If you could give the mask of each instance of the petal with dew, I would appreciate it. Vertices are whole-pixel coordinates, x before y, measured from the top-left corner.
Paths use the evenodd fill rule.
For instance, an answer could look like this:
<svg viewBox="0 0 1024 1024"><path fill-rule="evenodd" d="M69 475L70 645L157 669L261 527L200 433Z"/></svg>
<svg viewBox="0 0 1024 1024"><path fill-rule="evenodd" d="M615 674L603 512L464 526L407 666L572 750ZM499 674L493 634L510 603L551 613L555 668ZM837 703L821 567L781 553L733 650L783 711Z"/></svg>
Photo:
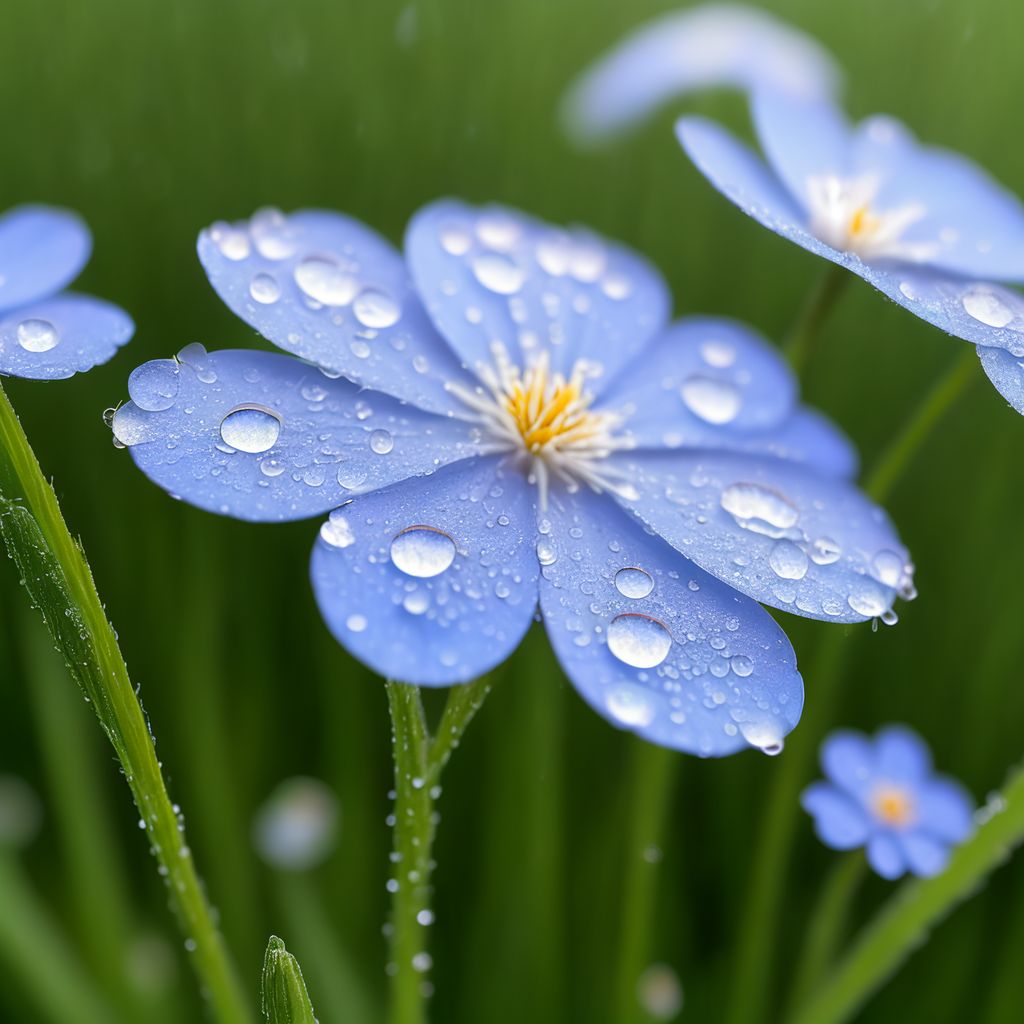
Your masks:
<svg viewBox="0 0 1024 1024"><path fill-rule="evenodd" d="M500 342L518 366L534 365L546 350L553 370L569 375L578 358L593 364L588 389L598 395L664 325L671 310L671 296L658 270L637 253L585 229L556 227L504 206L474 207L453 198L432 203L415 213L406 233L406 252L413 279L434 322L468 366L494 362L492 344Z"/></svg>
<svg viewBox="0 0 1024 1024"><path fill-rule="evenodd" d="M912 730L904 726L892 725L878 730L875 735L875 772L882 778L889 781L915 786L925 780L932 770L932 760L930 751L923 739Z"/></svg>
<svg viewBox="0 0 1024 1024"><path fill-rule="evenodd" d="M847 850L856 848L867 843L871 830L871 824L863 810L850 796L831 784L819 781L811 784L802 792L800 800L804 809L814 817L815 832L824 844L834 849Z"/></svg>
<svg viewBox="0 0 1024 1024"><path fill-rule="evenodd" d="M632 730L649 742L703 756L726 756L751 745L776 754L799 719L803 702L803 686L791 645L779 625L754 602L705 573L661 540L647 534L606 496L583 491L573 496L558 488L538 522L536 550L543 569L539 595L547 632L560 663L579 693L599 713L619 728Z"/></svg>
<svg viewBox="0 0 1024 1024"><path fill-rule="evenodd" d="M49 296L70 284L78 275L88 261L92 246L92 238L88 227L80 216L71 210L29 203L9 210L0 217L0 313Z"/></svg>
<svg viewBox="0 0 1024 1024"><path fill-rule="evenodd" d="M962 784L950 777L940 775L922 782L917 793L917 824L920 829L932 836L949 843L961 843L970 836L974 828L973 812L974 802L970 794Z"/></svg>
<svg viewBox="0 0 1024 1024"><path fill-rule="evenodd" d="M361 660L386 677L425 686L441 686L467 682L497 666L515 649L532 622L537 602L538 563L530 542L534 532L533 494L518 469L509 471L494 455L454 466L356 499L334 511L322 527L311 558L311 578L321 614L336 639Z"/></svg>
<svg viewBox="0 0 1024 1024"><path fill-rule="evenodd" d="M1024 414L1024 361L1003 349L977 345L977 351L984 371L999 392L1012 406L1018 412Z"/></svg>
<svg viewBox="0 0 1024 1024"><path fill-rule="evenodd" d="M877 832L870 839L867 846L867 859L869 864L876 873L889 880L894 880L904 874L908 867L907 858L902 845L893 834L886 832Z"/></svg>
<svg viewBox="0 0 1024 1024"><path fill-rule="evenodd" d="M116 410L112 425L116 440L130 448L133 459L148 477L176 497L212 512L252 521L281 521L305 518L324 513L352 497L413 476L431 473L439 466L475 455L474 429L464 421L428 413L379 392L364 390L344 379L329 379L317 367L283 354L231 349L207 354L200 345L190 345L174 360L154 360L136 369L128 382L132 401Z"/></svg>
<svg viewBox="0 0 1024 1024"><path fill-rule="evenodd" d="M264 208L247 221L230 224L220 221L199 234L198 254L213 287L231 310L284 350L311 361L364 386L379 390L432 412L465 416L466 408L444 389L447 381L468 378L453 353L432 326L408 280L408 272L400 254L384 238L355 219L334 211L300 210L286 216L275 210Z"/></svg>
<svg viewBox="0 0 1024 1024"><path fill-rule="evenodd" d="M108 361L133 335L135 326L128 314L116 305L88 295L67 292L11 310L0 322L0 373L25 378L45 380L63 379Z"/></svg>
<svg viewBox="0 0 1024 1024"><path fill-rule="evenodd" d="M914 597L908 554L885 512L849 483L817 474L795 463L714 452L657 452L639 451L611 457L628 484L619 488L616 498L681 552L718 578L763 603L812 618L850 623L876 617L895 622L891 607L897 594Z"/></svg>

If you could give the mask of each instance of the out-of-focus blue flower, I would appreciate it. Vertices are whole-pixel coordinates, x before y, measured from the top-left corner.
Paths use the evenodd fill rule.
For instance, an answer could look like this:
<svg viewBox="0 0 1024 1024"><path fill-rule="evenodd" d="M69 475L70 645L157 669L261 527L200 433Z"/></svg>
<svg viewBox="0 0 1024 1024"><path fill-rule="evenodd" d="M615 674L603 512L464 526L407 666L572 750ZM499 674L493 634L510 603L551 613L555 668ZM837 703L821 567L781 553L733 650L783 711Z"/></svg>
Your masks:
<svg viewBox="0 0 1024 1024"><path fill-rule="evenodd" d="M853 271L920 318L977 345L982 363L993 382L1019 411L1024 411L1024 382L1018 361L1024 354L1024 296L995 282L1024 282L1024 204L963 155L920 144L900 121L879 114L851 126L839 109L825 99L804 99L766 88L750 98L754 124L769 165L717 123L695 116L682 117L675 126L681 145L713 185L754 219L797 244Z"/></svg>
<svg viewBox="0 0 1024 1024"><path fill-rule="evenodd" d="M768 87L801 97L829 97L835 94L841 75L834 60L818 41L760 9L738 4L712 3L664 14L638 27L579 76L567 92L560 107L563 124L571 138L584 145L600 142L643 120L670 99L704 88L728 86L750 91Z"/></svg>
<svg viewBox="0 0 1024 1024"><path fill-rule="evenodd" d="M870 867L886 879L895 879L908 871L926 878L940 873L947 864L951 847L968 839L973 827L973 801L962 785L954 779L933 772L930 752L924 740L903 725L879 728L873 738L852 730L836 731L826 738L820 752L821 766L829 781L814 782L801 795L802 806L814 817L816 834L829 847L844 850L865 846Z"/></svg>
<svg viewBox="0 0 1024 1024"><path fill-rule="evenodd" d="M500 663L515 649L540 606L554 650L579 692L607 719L654 742L704 755L724 755L752 744L774 753L800 716L802 687L791 645L757 601L839 623L892 615L895 595L913 596L909 558L886 516L849 483L857 460L846 438L821 415L798 404L796 381L778 353L746 326L724 319L692 318L667 326L671 296L658 272L634 252L583 229L559 229L507 208L443 200L418 211L406 232L406 259L363 224L337 213L260 211L248 222L216 224L199 237L199 255L217 292L238 315L292 355L186 347L177 358L146 363L129 378L130 401L116 412L112 429L143 471L173 495L214 512L255 521L280 521L330 513L312 553L311 576L321 612L338 641L384 676L433 687L468 681Z"/></svg>
<svg viewBox="0 0 1024 1024"><path fill-rule="evenodd" d="M89 229L78 215L69 210L39 205L27 205L14 208L0 216L0 374L36 379L61 379L109 360L120 346L128 342L135 330L131 318L117 306L91 296L61 291L77 276L88 261L92 244Z"/></svg>
<svg viewBox="0 0 1024 1024"><path fill-rule="evenodd" d="M336 847L339 831L340 810L337 798L332 788L319 779L303 776L295 776L281 782L260 807L254 819L252 832L254 844L262 859L272 867L291 872L306 871L325 861Z"/></svg>

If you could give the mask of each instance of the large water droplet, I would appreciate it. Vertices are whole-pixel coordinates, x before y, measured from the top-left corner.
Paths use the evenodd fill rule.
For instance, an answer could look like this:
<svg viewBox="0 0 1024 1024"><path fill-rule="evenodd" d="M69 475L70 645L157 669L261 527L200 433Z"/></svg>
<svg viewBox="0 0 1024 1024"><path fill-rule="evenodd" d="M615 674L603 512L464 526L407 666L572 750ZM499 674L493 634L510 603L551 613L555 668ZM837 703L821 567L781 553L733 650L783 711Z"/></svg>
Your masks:
<svg viewBox="0 0 1024 1024"><path fill-rule="evenodd" d="M769 563L774 572L780 577L788 579L802 579L807 572L809 561L807 554L790 540L783 539L776 543L769 555Z"/></svg>
<svg viewBox="0 0 1024 1024"><path fill-rule="evenodd" d="M649 694L639 687L626 684L619 684L608 691L605 697L605 704L610 714L618 721L625 725L636 727L645 727L653 721L656 710Z"/></svg>
<svg viewBox="0 0 1024 1024"><path fill-rule="evenodd" d="M463 255L468 251L472 243L471 235L465 227L457 224L448 224L442 226L439 231L439 239L442 246L447 252L453 255Z"/></svg>
<svg viewBox="0 0 1024 1024"><path fill-rule="evenodd" d="M730 666L735 674L742 677L746 677L752 674L753 670L753 662L751 658L745 655L735 655L730 660Z"/></svg>
<svg viewBox="0 0 1024 1024"><path fill-rule="evenodd" d="M385 429L377 429L371 432L369 440L370 447L375 453L383 455L388 453L394 448L394 441L390 432Z"/></svg>
<svg viewBox="0 0 1024 1024"><path fill-rule="evenodd" d="M519 291L525 278L524 272L503 255L484 255L475 259L472 264L473 272L480 284L490 290L499 294L510 295Z"/></svg>
<svg viewBox="0 0 1024 1024"><path fill-rule="evenodd" d="M55 325L44 319L30 318L23 321L18 325L17 334L19 344L26 350L32 352L45 352L55 347L60 339L60 334Z"/></svg>
<svg viewBox="0 0 1024 1024"><path fill-rule="evenodd" d="M557 558L557 547L554 541L549 538L545 537L537 542L536 549L537 556L541 565L549 565L554 563Z"/></svg>
<svg viewBox="0 0 1024 1024"><path fill-rule="evenodd" d="M281 431L282 423L281 418L271 410L260 405L246 404L235 408L226 415L220 424L220 434L224 443L240 451L250 453L258 453L270 450L277 441Z"/></svg>
<svg viewBox="0 0 1024 1024"><path fill-rule="evenodd" d="M390 551L392 561L397 568L408 575L420 578L428 578L436 576L445 571L454 561L456 550L455 541L445 532L426 526L415 526L402 531L392 541Z"/></svg>
<svg viewBox="0 0 1024 1024"><path fill-rule="evenodd" d="M742 397L736 387L727 382L697 375L690 377L681 387L681 395L686 406L696 415L708 423L720 425L730 422L738 415L742 405Z"/></svg>
<svg viewBox="0 0 1024 1024"><path fill-rule="evenodd" d="M639 568L627 567L618 571L614 579L616 588L623 596L633 599L639 599L647 596L652 591L654 584L653 580L648 573Z"/></svg>
<svg viewBox="0 0 1024 1024"><path fill-rule="evenodd" d="M250 282L250 293L255 300L263 304L272 304L280 298L281 288L277 281L272 275L265 273L257 273Z"/></svg>
<svg viewBox="0 0 1024 1024"><path fill-rule="evenodd" d="M637 668L654 668L663 661L671 648L672 638L666 627L658 620L639 614L627 613L612 620L607 629L607 645L612 654L625 663Z"/></svg>
<svg viewBox="0 0 1024 1024"><path fill-rule="evenodd" d="M784 746L782 729L777 722L758 722L754 723L739 723L740 731L748 742L770 756L775 756L783 750Z"/></svg>
<svg viewBox="0 0 1024 1024"><path fill-rule="evenodd" d="M886 549L877 553L872 560L872 570L876 578L886 585L895 588L899 586L901 580L905 573L905 566L904 559L896 552Z"/></svg>
<svg viewBox="0 0 1024 1024"><path fill-rule="evenodd" d="M856 612L867 617L878 617L888 610L890 603L886 595L871 587L849 595L848 604Z"/></svg>
<svg viewBox="0 0 1024 1024"><path fill-rule="evenodd" d="M840 545L829 537L823 536L818 538L811 544L809 552L811 559L818 564L830 564L838 560L841 556L842 551Z"/></svg>
<svg viewBox="0 0 1024 1024"><path fill-rule="evenodd" d="M726 368L734 364L737 356L736 349L728 343L717 339L710 339L701 343L700 348L701 356L708 365L717 368Z"/></svg>
<svg viewBox="0 0 1024 1024"><path fill-rule="evenodd" d="M210 238L217 246L222 255L233 261L239 261L249 256L251 249L248 232L235 228L225 221L218 221L213 224L209 230Z"/></svg>
<svg viewBox="0 0 1024 1024"><path fill-rule="evenodd" d="M128 388L132 401L140 408L151 412L164 411L172 406L178 393L180 380L177 366L173 360L154 360L136 368L131 374L128 381Z"/></svg>
<svg viewBox="0 0 1024 1024"><path fill-rule="evenodd" d="M977 320L989 326L1000 328L1010 323L1014 318L1014 312L996 296L988 292L972 291L963 296L962 301L963 306L967 313Z"/></svg>
<svg viewBox="0 0 1024 1024"><path fill-rule="evenodd" d="M338 467L337 478L340 485L350 489L358 487L365 481L368 474L367 470L363 464L353 460L346 460Z"/></svg>
<svg viewBox="0 0 1024 1024"><path fill-rule="evenodd" d="M266 207L257 211L250 220L250 233L258 251L264 258L275 260L285 259L292 255L297 247L296 231L280 211L271 207Z"/></svg>
<svg viewBox="0 0 1024 1024"><path fill-rule="evenodd" d="M353 304L353 312L361 324L369 328L380 329L392 326L400 319L402 310L400 304L391 296L376 290L367 290L360 294Z"/></svg>
<svg viewBox="0 0 1024 1024"><path fill-rule="evenodd" d="M343 272L340 266L333 261L320 257L312 257L304 260L296 266L294 273L295 281L303 292L316 301L329 306L346 306L356 295L360 286L353 277Z"/></svg>
<svg viewBox="0 0 1024 1024"><path fill-rule="evenodd" d="M738 483L730 486L722 492L720 500L723 509L732 514L740 526L768 536L780 537L798 521L798 510L779 493L756 484Z"/></svg>
<svg viewBox="0 0 1024 1024"><path fill-rule="evenodd" d="M320 536L329 544L335 547L344 548L349 546L355 542L355 537L348 521L340 509L331 512L328 520L323 523L320 529Z"/></svg>

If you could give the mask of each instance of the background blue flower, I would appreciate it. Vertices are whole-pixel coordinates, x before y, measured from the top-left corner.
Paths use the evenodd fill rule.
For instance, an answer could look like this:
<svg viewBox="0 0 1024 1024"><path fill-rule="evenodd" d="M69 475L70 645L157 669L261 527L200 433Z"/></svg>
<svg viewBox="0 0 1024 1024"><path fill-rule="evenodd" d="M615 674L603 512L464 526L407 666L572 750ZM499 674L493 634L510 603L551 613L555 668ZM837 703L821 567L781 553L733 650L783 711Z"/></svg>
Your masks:
<svg viewBox="0 0 1024 1024"><path fill-rule="evenodd" d="M895 879L908 871L927 878L944 870L952 847L968 838L973 828L973 800L959 781L933 772L930 750L920 736L902 725L880 728L872 738L853 730L836 731L824 740L820 751L821 767L829 781L817 781L804 790L800 803L814 818L816 833L825 845L842 850L865 846L870 867L887 879Z"/></svg>

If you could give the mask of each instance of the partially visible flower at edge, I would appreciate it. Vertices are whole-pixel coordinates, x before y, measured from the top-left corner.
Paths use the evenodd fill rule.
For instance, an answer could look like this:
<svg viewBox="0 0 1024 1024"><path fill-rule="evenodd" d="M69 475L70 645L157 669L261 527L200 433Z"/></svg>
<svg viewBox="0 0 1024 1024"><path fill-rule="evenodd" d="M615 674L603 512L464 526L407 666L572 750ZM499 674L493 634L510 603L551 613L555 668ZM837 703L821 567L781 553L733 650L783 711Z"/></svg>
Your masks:
<svg viewBox="0 0 1024 1024"><path fill-rule="evenodd" d="M46 380L66 378L109 360L134 335L134 324L128 315L116 305L91 296L61 290L75 279L88 261L93 246L89 228L74 211L40 205L23 205L9 210L0 217L0 375Z"/></svg>
<svg viewBox="0 0 1024 1024"><path fill-rule="evenodd" d="M905 726L893 725L880 728L873 738L854 730L839 730L826 737L820 751L821 768L829 781L814 782L801 794L801 804L814 818L816 832L824 845L845 851L866 845L867 861L880 876L892 880L908 871L926 878L944 871L952 847L965 841L972 834L974 802L964 787L953 778L933 772L931 754L922 738Z"/></svg>

